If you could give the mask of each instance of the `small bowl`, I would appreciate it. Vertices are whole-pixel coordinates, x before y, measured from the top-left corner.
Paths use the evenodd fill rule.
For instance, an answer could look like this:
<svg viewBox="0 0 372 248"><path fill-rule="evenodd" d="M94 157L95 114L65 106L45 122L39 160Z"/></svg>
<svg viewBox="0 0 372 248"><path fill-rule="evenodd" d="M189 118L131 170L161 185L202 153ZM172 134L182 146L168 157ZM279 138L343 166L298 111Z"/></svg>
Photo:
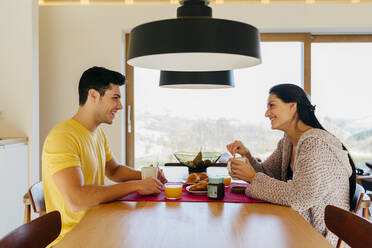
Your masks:
<svg viewBox="0 0 372 248"><path fill-rule="evenodd" d="M242 186L232 186L231 188L231 192L239 194L244 194L245 192L246 187Z"/></svg>

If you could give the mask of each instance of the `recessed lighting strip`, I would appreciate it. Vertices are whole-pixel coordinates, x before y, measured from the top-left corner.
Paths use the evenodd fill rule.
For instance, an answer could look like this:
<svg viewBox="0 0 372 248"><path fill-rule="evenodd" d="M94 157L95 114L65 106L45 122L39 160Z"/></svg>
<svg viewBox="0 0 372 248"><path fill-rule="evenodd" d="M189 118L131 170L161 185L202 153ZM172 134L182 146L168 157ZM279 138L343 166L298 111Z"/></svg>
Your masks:
<svg viewBox="0 0 372 248"><path fill-rule="evenodd" d="M81 0L77 1L69 0L62 1L52 0L38 0L39 5L101 5L148 5L179 4L179 0L158 1L156 0L151 1L133 0L112 1L110 0L97 0L93 1L87 0ZM266 4L264 5L273 4L348 4L360 4L362 3L367 4L371 4L372 0L342 0L338 1L324 0L300 0L296 1L280 0L258 0L254 1L250 0L245 1L227 0L211 0L210 3L218 5L241 4Z"/></svg>

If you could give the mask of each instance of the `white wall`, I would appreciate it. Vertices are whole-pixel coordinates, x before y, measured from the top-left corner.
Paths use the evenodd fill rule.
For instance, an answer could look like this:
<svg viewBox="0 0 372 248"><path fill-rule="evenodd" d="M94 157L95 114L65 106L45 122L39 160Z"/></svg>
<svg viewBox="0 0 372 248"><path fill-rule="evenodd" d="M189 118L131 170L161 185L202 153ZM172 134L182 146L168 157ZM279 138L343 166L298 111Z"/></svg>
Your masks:
<svg viewBox="0 0 372 248"><path fill-rule="evenodd" d="M39 180L39 114L38 55L38 5L37 0L1 0L0 3L0 101L0 137L23 137L27 136L29 139L29 184Z"/></svg>
<svg viewBox="0 0 372 248"><path fill-rule="evenodd" d="M50 129L57 123L63 119L71 117L77 108L78 102L77 84L81 73L87 68L94 65L99 65L120 71L122 46L121 35L123 31L128 31L136 25L151 21L175 17L177 6L173 5L164 6L160 5L147 6L141 5L123 6L94 6L40 6L40 107L40 139L42 143ZM372 33L372 19L370 15L372 8L371 4L343 5L328 5L324 4L308 5L253 5L224 5L212 6L214 17L237 20L249 23L259 28L261 32L303 32L326 33ZM112 149L119 159L124 151L120 141L121 133L120 123L124 119L121 117L115 121L114 125L106 130Z"/></svg>

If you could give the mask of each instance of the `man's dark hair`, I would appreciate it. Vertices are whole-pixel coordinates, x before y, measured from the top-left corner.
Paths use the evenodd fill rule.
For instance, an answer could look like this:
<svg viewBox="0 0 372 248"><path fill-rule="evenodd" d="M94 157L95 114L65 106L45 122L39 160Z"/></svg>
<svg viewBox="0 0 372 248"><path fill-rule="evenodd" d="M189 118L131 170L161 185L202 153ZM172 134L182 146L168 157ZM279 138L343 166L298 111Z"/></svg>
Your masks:
<svg viewBox="0 0 372 248"><path fill-rule="evenodd" d="M124 75L115 71L109 70L103 67L99 67L95 66L86 70L82 75L80 79L78 88L79 92L79 104L80 106L84 105L87 99L89 89L95 89L100 93L100 97L104 95L106 90L110 88L110 83L120 86L124 84L126 80Z"/></svg>

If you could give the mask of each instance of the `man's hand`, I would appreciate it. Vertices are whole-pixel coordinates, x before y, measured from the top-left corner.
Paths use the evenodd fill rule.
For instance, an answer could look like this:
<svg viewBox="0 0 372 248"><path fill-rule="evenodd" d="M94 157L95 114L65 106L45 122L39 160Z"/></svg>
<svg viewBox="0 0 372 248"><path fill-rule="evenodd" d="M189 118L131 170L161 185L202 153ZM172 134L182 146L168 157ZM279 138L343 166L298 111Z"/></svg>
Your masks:
<svg viewBox="0 0 372 248"><path fill-rule="evenodd" d="M247 159L246 164L245 162L232 158L228 160L231 164L231 174L229 171L229 175L234 179L237 179L245 181L250 183L251 182L253 181L255 174L256 174L254 169Z"/></svg>
<svg viewBox="0 0 372 248"><path fill-rule="evenodd" d="M137 193L142 194L140 195L158 194L161 192L163 184L157 179L153 177L151 177L138 181L139 187L137 191Z"/></svg>

